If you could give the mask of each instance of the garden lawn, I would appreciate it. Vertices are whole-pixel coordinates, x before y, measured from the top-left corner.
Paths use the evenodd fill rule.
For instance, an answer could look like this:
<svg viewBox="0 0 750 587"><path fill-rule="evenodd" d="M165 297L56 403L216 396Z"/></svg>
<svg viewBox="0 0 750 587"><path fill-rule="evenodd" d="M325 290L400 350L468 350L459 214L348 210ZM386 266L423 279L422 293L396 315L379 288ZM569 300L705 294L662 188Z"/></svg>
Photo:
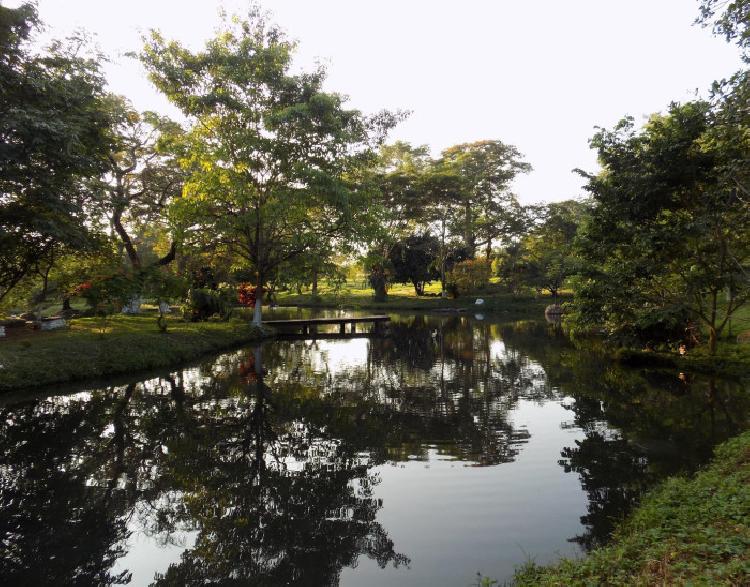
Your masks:
<svg viewBox="0 0 750 587"><path fill-rule="evenodd" d="M710 467L691 478L671 478L643 499L641 504L616 532L609 546L595 550L588 557L578 560L565 559L556 565L545 567L529 564L516 573L515 584L521 586L559 586L704 585L750 585L750 431L719 446Z"/></svg>
<svg viewBox="0 0 750 587"><path fill-rule="evenodd" d="M322 283L317 297L307 291L301 294L286 292L277 294L277 301L280 305L308 307L385 310L397 311L402 310L418 310L425 311L445 309L470 309L477 312L500 312L518 315L533 315L541 319L544 314L544 308L553 302L549 295L531 296L516 296L500 291L499 286L491 283L485 290L453 299L439 297L440 287L439 282L426 285L425 292L430 296L416 296L412 285L391 285L386 301L374 301L372 288L362 286L350 286L336 290ZM484 300L483 306L476 306L475 302L478 297ZM560 297L560 303L569 300L570 296Z"/></svg>
<svg viewBox="0 0 750 587"><path fill-rule="evenodd" d="M56 383L70 382L172 366L198 357L203 354L221 350L262 338L264 333L245 321L188 323L176 318L168 318L168 332L160 333L153 314L149 316L116 316L107 320L105 332L101 332L102 321L98 318L83 318L72 320L69 328L56 331L32 333L0 339L0 391L8 391Z"/></svg>

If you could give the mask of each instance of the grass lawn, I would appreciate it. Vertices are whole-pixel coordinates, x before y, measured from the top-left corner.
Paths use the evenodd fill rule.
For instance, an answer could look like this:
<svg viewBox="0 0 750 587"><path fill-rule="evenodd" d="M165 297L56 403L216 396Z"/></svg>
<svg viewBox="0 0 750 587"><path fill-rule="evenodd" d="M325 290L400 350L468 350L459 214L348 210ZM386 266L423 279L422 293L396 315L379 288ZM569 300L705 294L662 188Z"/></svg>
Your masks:
<svg viewBox="0 0 750 587"><path fill-rule="evenodd" d="M168 332L160 333L153 315L130 316L118 315L107 320L106 332L101 332L102 321L97 318L72 319L69 328L50 332L28 331L17 333L11 332L7 338L0 339L0 392L55 383L71 382L176 365L204 354L261 338L263 334L244 321L187 323L177 318L168 318Z"/></svg>
<svg viewBox="0 0 750 587"><path fill-rule="evenodd" d="M673 477L648 495L634 512L617 530L610 545L592 552L588 557L578 560L566 559L553 566L545 567L529 564L517 572L514 583L519 586L636 585L747 585L750 577L750 431L717 447L713 462L709 467L692 478Z"/></svg>
<svg viewBox="0 0 750 587"><path fill-rule="evenodd" d="M387 310L431 310L451 308L464 308L484 312L506 312L516 314L533 314L542 319L545 307L553 302L549 295L531 296L516 296L503 292L497 284L492 283L483 291L453 299L439 297L441 284L434 282L425 287L426 296L416 296L412 285L393 284L389 289L387 300L380 302L373 300L373 291L365 285L350 281L344 287L337 291L323 282L319 288L319 296L313 296L308 289L301 294L286 292L277 294L277 300L280 305L291 305L311 307ZM485 302L481 307L475 305L476 298L482 298ZM562 296L560 302L565 301L569 296Z"/></svg>

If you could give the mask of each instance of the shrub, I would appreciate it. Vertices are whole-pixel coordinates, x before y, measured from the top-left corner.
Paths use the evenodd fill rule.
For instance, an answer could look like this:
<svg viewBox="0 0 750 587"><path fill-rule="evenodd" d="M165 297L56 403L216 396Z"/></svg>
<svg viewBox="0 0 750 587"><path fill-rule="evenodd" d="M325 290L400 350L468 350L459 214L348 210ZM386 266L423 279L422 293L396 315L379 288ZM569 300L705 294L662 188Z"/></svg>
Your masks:
<svg viewBox="0 0 750 587"><path fill-rule="evenodd" d="M204 321L217 314L225 321L231 316L232 308L228 291L216 291L207 289L193 288L189 290L187 299L183 309L183 317L191 322Z"/></svg>
<svg viewBox="0 0 750 587"><path fill-rule="evenodd" d="M446 280L449 285L449 290L455 288L460 294L464 295L483 288L489 283L491 272L491 267L490 262L484 259L477 259L473 260L468 260L456 263L446 276Z"/></svg>

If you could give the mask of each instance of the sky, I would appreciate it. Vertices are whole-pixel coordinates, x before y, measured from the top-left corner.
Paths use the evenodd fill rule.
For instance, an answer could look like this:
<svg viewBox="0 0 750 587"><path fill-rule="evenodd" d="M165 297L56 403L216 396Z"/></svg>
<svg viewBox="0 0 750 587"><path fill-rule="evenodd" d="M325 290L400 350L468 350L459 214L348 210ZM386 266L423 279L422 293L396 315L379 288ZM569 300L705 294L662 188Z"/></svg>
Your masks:
<svg viewBox="0 0 750 587"><path fill-rule="evenodd" d="M385 108L411 111L411 115L392 132L389 139L429 145L434 156L453 144L494 138L517 147L535 170L517 179L512 189L523 203L554 201L584 196L581 178L571 170L597 171L596 158L587 143L597 127L610 127L627 114L642 122L652 113L665 110L670 103L707 95L712 81L727 77L742 66L737 49L693 23L698 13L698 0L451 0L266 0L261 4L299 45L294 67L308 69L317 62L325 63L329 72L326 89L350 96L348 105L370 114ZM250 4L243 0L131 0L124 2L97 0L38 0L40 16L48 28L45 37L61 38L82 27L94 35L99 48L113 60L105 69L111 90L127 96L137 108L177 114L149 83L139 63L123 54L140 49L142 35L152 28L197 50L212 36L219 22L219 8L242 15ZM17 6L20 1L2 1L3 6Z"/></svg>

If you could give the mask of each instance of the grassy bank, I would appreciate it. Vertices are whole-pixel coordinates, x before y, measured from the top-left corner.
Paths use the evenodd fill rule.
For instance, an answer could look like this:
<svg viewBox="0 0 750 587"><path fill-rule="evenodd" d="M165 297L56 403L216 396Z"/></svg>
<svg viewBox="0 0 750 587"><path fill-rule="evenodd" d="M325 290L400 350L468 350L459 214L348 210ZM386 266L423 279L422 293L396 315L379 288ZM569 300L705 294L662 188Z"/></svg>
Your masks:
<svg viewBox="0 0 750 587"><path fill-rule="evenodd" d="M374 301L372 289L366 288L347 288L337 291L322 286L318 296L313 296L309 291L301 294L285 293L277 295L278 304L316 308L340 308L362 310L397 311L430 311L450 309L463 309L481 312L506 313L517 315L533 315L542 318L545 307L553 302L549 295L531 296L516 296L500 291L492 285L486 290L474 294L452 299L439 297L439 284L432 284L426 288L427 296L417 296L410 286L396 285L392 286L385 301ZM480 306L475 305L476 298L484 299L484 304ZM567 299L561 297L561 302Z"/></svg>
<svg viewBox="0 0 750 587"><path fill-rule="evenodd" d="M25 333L21 335L12 334L6 339L0 339L0 391L8 391L36 386L85 380L175 365L209 353L261 338L263 333L243 321L187 323L175 318L169 319L167 333L159 333L154 316L126 316L119 315L108 320L105 332L101 332L101 321L92 317L73 320L69 328L57 331Z"/></svg>
<svg viewBox="0 0 750 587"><path fill-rule="evenodd" d="M564 560L554 566L544 567L529 564L517 572L514 583L519 586L620 585L747 585L750 577L750 431L717 447L712 465L692 478L672 478L646 497L638 508L617 530L610 546L596 550L581 560Z"/></svg>
<svg viewBox="0 0 750 587"><path fill-rule="evenodd" d="M750 364L750 344L741 344L731 341L721 341L718 346L717 353L713 356L709 355L706 348L700 347L690 350L686 355L682 356L675 352L653 352L634 349L620 349L613 355L614 359L625 365L635 367L659 367L698 372L726 377L744 378L748 376Z"/></svg>

